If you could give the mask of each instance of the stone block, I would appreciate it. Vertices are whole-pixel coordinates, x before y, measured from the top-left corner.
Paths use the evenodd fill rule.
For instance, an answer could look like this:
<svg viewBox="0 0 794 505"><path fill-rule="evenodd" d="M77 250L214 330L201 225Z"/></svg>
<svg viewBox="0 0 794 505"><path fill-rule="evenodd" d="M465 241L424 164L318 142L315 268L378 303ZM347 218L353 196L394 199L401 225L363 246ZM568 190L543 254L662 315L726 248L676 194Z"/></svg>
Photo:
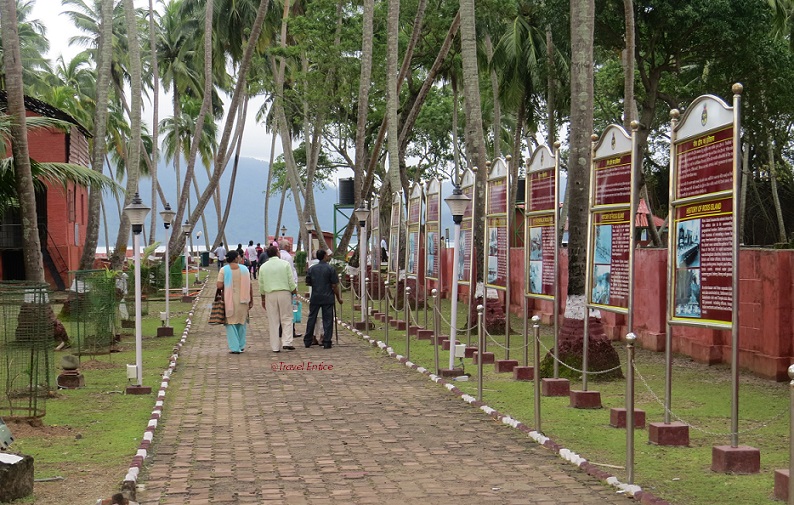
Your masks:
<svg viewBox="0 0 794 505"><path fill-rule="evenodd" d="M449 351L451 347L451 344L449 340L448 339L444 339L442 343L442 350L447 351Z"/></svg>
<svg viewBox="0 0 794 505"><path fill-rule="evenodd" d="M542 396L551 397L566 397L570 395L570 382L568 379L558 378L541 378L541 388Z"/></svg>
<svg viewBox="0 0 794 505"><path fill-rule="evenodd" d="M193 301L193 297L189 295L183 295L181 298L181 302L183 303L187 303L192 304L194 300Z"/></svg>
<svg viewBox="0 0 794 505"><path fill-rule="evenodd" d="M689 426L684 423L678 422L662 423L649 423L649 442L657 445L670 446L689 446Z"/></svg>
<svg viewBox="0 0 794 505"><path fill-rule="evenodd" d="M174 335L173 328L174 327L166 326L162 326L157 328L157 337L169 337Z"/></svg>
<svg viewBox="0 0 794 505"><path fill-rule="evenodd" d="M0 502L9 502L32 495L34 482L34 460L31 456L8 453L0 453Z"/></svg>
<svg viewBox="0 0 794 505"><path fill-rule="evenodd" d="M443 369L443 368L439 370L439 375L442 377L458 377L464 375L464 373L463 369L458 368L448 369Z"/></svg>
<svg viewBox="0 0 794 505"><path fill-rule="evenodd" d="M744 446L740 445L735 447L725 445L712 447L712 461L711 470L718 473L753 474L760 472L760 450L749 446Z"/></svg>
<svg viewBox="0 0 794 505"><path fill-rule="evenodd" d="M601 401L600 392L596 391L571 390L569 395L570 399L570 406L574 408L583 409L597 409L602 407Z"/></svg>
<svg viewBox="0 0 794 505"><path fill-rule="evenodd" d="M775 470L774 481L774 495L776 499L788 502L789 469L779 469Z"/></svg>
<svg viewBox="0 0 794 505"><path fill-rule="evenodd" d="M422 327L414 325L410 325L408 331L410 336L416 336L418 332Z"/></svg>
<svg viewBox="0 0 794 505"><path fill-rule="evenodd" d="M467 346L465 349L465 358L472 358L475 354L476 353L478 348L476 347L471 346Z"/></svg>
<svg viewBox="0 0 794 505"><path fill-rule="evenodd" d="M434 335L434 330L420 329L417 333L416 335L418 340L430 340L432 339Z"/></svg>
<svg viewBox="0 0 794 505"><path fill-rule="evenodd" d="M514 368L518 366L518 360L497 360L494 364L496 373L511 373Z"/></svg>
<svg viewBox="0 0 794 505"><path fill-rule="evenodd" d="M610 411L610 425L616 428L627 428L627 418L626 414L627 412L625 408L612 408ZM640 409L634 409L634 426L641 429L645 428L646 416L645 411Z"/></svg>
<svg viewBox="0 0 794 505"><path fill-rule="evenodd" d="M520 381L532 381L534 377L534 366L517 366L513 368L513 375L515 380Z"/></svg>
<svg viewBox="0 0 794 505"><path fill-rule="evenodd" d="M482 355L482 364L493 364L495 361L495 357L494 353L490 352L483 352ZM475 364L479 363L480 352L476 351L472 357Z"/></svg>
<svg viewBox="0 0 794 505"><path fill-rule="evenodd" d="M447 343L447 351L449 348L448 341L448 337L444 336L439 336L436 340L436 337L431 337L431 344L438 345L442 345L442 347L444 343Z"/></svg>
<svg viewBox="0 0 794 505"><path fill-rule="evenodd" d="M147 386L140 386L134 385L136 386L128 386L126 389L126 394L131 395L146 395L151 394L152 388Z"/></svg>
<svg viewBox="0 0 794 505"><path fill-rule="evenodd" d="M57 378L57 387L63 389L77 389L85 386L85 378L78 370L64 370Z"/></svg>

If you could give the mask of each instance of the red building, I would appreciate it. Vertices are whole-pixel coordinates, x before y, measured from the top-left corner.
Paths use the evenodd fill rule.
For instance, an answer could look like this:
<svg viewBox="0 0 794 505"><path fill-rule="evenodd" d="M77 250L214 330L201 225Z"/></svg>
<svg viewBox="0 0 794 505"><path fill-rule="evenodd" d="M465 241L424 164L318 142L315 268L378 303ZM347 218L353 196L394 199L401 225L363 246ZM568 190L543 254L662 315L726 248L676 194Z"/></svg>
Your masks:
<svg viewBox="0 0 794 505"><path fill-rule="evenodd" d="M65 185L55 182L44 182L45 189L36 193L39 234L42 247L43 265L47 281L53 289L62 290L68 287L70 271L77 270L84 247L85 231L88 218L88 188L71 183ZM69 131L43 129L28 132L29 151L31 159L40 162L65 162L90 167L90 157L88 141L90 133L71 116L41 101L25 96L27 116L41 116L55 118L69 123L71 127ZM17 210L5 212L0 221L0 280L25 280L21 226L21 219ZM6 91L0 91L0 108L6 109Z"/></svg>

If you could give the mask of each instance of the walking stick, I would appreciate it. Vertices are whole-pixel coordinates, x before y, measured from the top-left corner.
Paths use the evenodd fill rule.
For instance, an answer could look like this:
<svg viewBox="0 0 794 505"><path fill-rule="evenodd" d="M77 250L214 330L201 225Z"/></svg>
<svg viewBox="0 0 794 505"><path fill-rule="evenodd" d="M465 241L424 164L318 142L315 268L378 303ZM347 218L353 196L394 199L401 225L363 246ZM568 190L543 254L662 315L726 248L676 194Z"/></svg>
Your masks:
<svg viewBox="0 0 794 505"><path fill-rule="evenodd" d="M334 313L334 326L335 332L336 344L338 345L339 342L338 337L338 329L336 309L336 301L334 301L333 309Z"/></svg>

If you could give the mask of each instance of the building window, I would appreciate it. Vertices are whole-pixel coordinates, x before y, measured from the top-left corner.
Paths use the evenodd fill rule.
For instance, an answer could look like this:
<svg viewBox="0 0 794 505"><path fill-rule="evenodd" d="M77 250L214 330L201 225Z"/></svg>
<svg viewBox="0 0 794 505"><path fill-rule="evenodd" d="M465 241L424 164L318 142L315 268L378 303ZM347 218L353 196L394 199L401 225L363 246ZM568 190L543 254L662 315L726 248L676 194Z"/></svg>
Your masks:
<svg viewBox="0 0 794 505"><path fill-rule="evenodd" d="M74 190L70 187L67 191L67 206L68 218L69 222L75 222L75 199Z"/></svg>

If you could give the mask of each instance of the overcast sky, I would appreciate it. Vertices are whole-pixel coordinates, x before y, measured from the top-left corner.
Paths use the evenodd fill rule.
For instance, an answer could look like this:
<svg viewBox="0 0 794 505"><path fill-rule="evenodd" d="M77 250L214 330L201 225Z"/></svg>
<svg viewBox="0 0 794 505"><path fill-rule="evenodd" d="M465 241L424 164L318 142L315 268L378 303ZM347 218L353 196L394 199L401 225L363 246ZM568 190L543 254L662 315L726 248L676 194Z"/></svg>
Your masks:
<svg viewBox="0 0 794 505"><path fill-rule="evenodd" d="M47 37L50 42L50 52L48 56L53 64L61 54L67 62L84 48L68 45L69 38L80 34L67 16L60 14L65 10L61 5L59 0L36 0L33 4L31 19L39 19L47 28ZM271 138L262 125L255 124L255 113L262 104L265 99L259 98L249 104L241 155L267 161L270 157ZM163 93L161 88L161 93L159 101L159 120L172 115L172 102L171 97ZM153 107L151 102L144 97L144 120L151 128ZM148 0L134 0L135 6L141 8L148 8ZM276 157L283 152L278 139L275 151ZM158 8L157 1L154 9Z"/></svg>

